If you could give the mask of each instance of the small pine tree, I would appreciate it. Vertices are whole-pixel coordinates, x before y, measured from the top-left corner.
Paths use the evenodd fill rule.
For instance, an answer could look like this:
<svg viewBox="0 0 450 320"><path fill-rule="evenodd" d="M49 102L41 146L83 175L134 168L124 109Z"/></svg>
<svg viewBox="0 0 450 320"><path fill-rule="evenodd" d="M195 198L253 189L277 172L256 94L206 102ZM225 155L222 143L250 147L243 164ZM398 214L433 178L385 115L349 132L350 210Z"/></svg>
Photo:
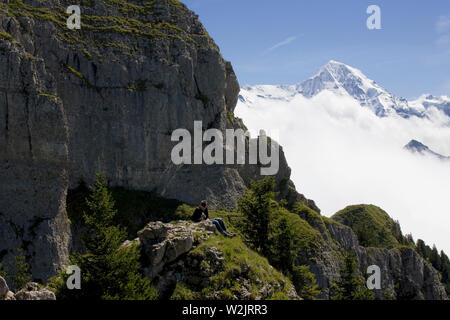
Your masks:
<svg viewBox="0 0 450 320"><path fill-rule="evenodd" d="M422 239L418 239L417 242L416 247L417 252L424 258L427 259L426 245L424 241Z"/></svg>
<svg viewBox="0 0 450 320"><path fill-rule="evenodd" d="M405 235L405 245L410 245L414 246L415 244L415 242L412 234L410 233Z"/></svg>
<svg viewBox="0 0 450 320"><path fill-rule="evenodd" d="M442 279L443 283L447 283L450 279L449 277L450 275L450 260L446 254L441 249L440 256L442 268L442 274L443 278Z"/></svg>
<svg viewBox="0 0 450 320"><path fill-rule="evenodd" d="M31 282L30 267L26 260L22 248L18 248L18 253L15 258L15 259L12 263L12 267L13 271L11 276L10 274L10 278L14 288L17 290L19 290L25 287L27 283Z"/></svg>
<svg viewBox="0 0 450 320"><path fill-rule="evenodd" d="M271 240L271 253L269 259L272 264L278 269L285 273L291 271L295 256L294 234L292 229L289 225L286 217L282 217L280 221L275 232L275 236Z"/></svg>
<svg viewBox="0 0 450 320"><path fill-rule="evenodd" d="M302 298L306 300L315 300L317 296L321 293L320 289L318 287L314 274L310 272L309 266L302 265L304 266L292 266L292 280L298 294Z"/></svg>
<svg viewBox="0 0 450 320"><path fill-rule="evenodd" d="M431 252L430 261L435 269L440 270L441 270L441 258L437 249L435 245L434 244Z"/></svg>
<svg viewBox="0 0 450 320"><path fill-rule="evenodd" d="M114 218L117 212L114 208L114 202L108 189L106 177L102 174L98 174L95 185L86 201L88 210L84 214L84 220L87 231L82 238L88 253L82 255L71 255L71 264L76 265L81 269L82 277L81 290L67 290L66 283L68 276L62 272L58 278L52 280L52 285L57 293L58 299L94 299L117 300L150 300L156 298L156 291L151 287L149 279L141 275L139 271L139 261L140 257L138 248L134 245L125 247L121 245L126 239L126 231L118 226L114 225Z"/></svg>
<svg viewBox="0 0 450 320"><path fill-rule="evenodd" d="M260 251L262 254L267 256L268 252L269 225L270 219L271 203L275 196L274 187L275 183L273 177L269 177L257 182L251 181L251 187L242 198L238 200L238 210L243 213L245 218L244 225L244 230L247 240L253 248Z"/></svg>
<svg viewBox="0 0 450 320"><path fill-rule="evenodd" d="M344 265L340 272L340 279L332 283L330 290L331 300L374 300L374 293L367 288L365 283L357 273L357 265L355 257L351 254L347 254L344 259Z"/></svg>

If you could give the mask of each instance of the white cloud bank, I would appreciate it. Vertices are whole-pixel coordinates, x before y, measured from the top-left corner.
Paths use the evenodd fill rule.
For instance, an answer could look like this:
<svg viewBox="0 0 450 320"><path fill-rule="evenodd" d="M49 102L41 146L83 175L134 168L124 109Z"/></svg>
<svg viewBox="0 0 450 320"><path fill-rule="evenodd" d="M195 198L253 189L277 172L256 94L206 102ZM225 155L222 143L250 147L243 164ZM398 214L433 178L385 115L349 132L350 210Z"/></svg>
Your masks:
<svg viewBox="0 0 450 320"><path fill-rule="evenodd" d="M337 96L329 92L323 92L310 100L298 95L291 102L262 99L256 101L249 107L239 101L235 114L242 118L249 129L279 130L279 142L283 147L289 164L292 169L292 178L298 190L315 201L321 210L323 215L330 216L347 205L365 203L378 205L385 210L395 219L399 220L404 233L412 233L416 241L419 237L431 245L436 244L438 248L450 253L450 162L445 163L433 158L414 155L404 150L403 146L413 139L419 140L438 153L450 156L450 135L449 118L437 110L433 114L433 120L415 118L408 120L399 117L379 118L349 98Z"/></svg>

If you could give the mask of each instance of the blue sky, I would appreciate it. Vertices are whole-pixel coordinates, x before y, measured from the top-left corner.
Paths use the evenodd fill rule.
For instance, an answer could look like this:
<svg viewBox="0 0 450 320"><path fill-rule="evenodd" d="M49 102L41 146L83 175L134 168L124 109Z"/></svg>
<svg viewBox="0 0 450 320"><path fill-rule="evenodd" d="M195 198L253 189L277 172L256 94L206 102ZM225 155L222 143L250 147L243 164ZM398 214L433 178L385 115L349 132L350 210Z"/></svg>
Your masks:
<svg viewBox="0 0 450 320"><path fill-rule="evenodd" d="M347 0L343 1L327 0L182 0L188 7L197 13L210 34L219 46L224 57L232 62L241 86L248 84L292 84L301 82L314 74L318 68L332 59L342 62L362 70L366 75L397 96L408 98L415 98L424 93L430 93L436 95L450 95L450 1L446 0L423 1L415 0ZM366 21L369 16L365 11L369 5L380 5L382 30L367 30Z"/></svg>

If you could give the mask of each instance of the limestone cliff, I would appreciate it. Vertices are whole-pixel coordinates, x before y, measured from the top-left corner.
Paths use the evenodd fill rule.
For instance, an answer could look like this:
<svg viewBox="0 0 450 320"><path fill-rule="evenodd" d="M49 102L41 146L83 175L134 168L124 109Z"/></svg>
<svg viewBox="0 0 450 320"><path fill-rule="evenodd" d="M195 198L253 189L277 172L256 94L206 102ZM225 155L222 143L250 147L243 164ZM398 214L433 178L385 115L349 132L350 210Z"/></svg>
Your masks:
<svg viewBox="0 0 450 320"><path fill-rule="evenodd" d="M389 239L394 233L401 243L383 244L366 243L362 240L360 229L356 228L345 219L339 219L337 213L332 219L320 216L308 209L299 210L296 212L321 234L315 250L311 253L299 252L298 257L299 263L309 265L311 270L315 275L319 286L322 290L321 298L329 298L329 291L332 281L339 278L343 261L343 255L349 253L355 256L361 277L367 278L367 267L374 265L380 267L381 275L381 290L374 290L376 299L384 299L389 298L402 300L436 300L447 299L445 287L441 282L439 272L427 261L418 254L414 247L414 243L409 241L402 235L400 230L395 228L397 224L378 207L366 205L350 206L343 210L344 214L355 213L360 217L370 212L370 215L377 214L382 215L387 225L392 226L395 232L378 230L379 234L374 234L374 239ZM377 226L365 220L364 225L365 230L377 230ZM341 224L339 220L349 225Z"/></svg>
<svg viewBox="0 0 450 320"><path fill-rule="evenodd" d="M239 86L231 64L223 59L218 48L199 21L197 16L177 0L156 0L140 1L110 0L82 1L81 30L68 30L66 8L73 3L69 1L8 0L0 3L0 122L2 126L0 137L0 260L9 260L18 246L24 248L36 279L44 280L67 262L70 239L70 228L65 210L67 190L75 187L82 181L91 183L97 172L105 172L112 185L141 190L156 191L159 195L196 204L202 199L208 199L212 207L221 206L232 208L251 180L259 178L259 166L186 165L176 166L171 162L171 133L178 128L193 129L194 120L201 120L205 129L245 128L241 121L232 116L238 96ZM276 178L280 196L292 202L301 200L317 210L313 203L297 193L290 179L290 170L281 151L280 169Z"/></svg>
<svg viewBox="0 0 450 320"><path fill-rule="evenodd" d="M67 193L82 181L91 184L97 172L105 172L111 185L137 190L155 191L158 195L192 204L208 198L211 206L233 208L252 179L259 179L260 165L174 165L170 157L172 148L171 133L178 128L193 130L194 120L201 120L205 129L245 128L244 123L232 116L240 89L231 64L223 59L218 48L199 21L197 16L177 0L82 0L81 30L68 30L66 9L73 1L3 0L0 4L0 261L7 262L17 253L15 249L23 247L35 280L45 280L68 262L69 247L71 243L71 225L66 212ZM377 264L383 271L383 294L390 289L397 298L435 299L446 298L437 272L412 249L407 247L385 248L363 247L354 231L341 223L320 216L314 202L297 193L290 177L290 170L281 149L279 173L275 176L278 195L289 203L300 202L310 209L296 213L317 231L313 249L298 252L297 262L311 267L326 297L330 282L338 277L343 253L349 250L355 253L362 274L368 265ZM220 263L223 254L218 243L208 244L187 252L192 236L189 232L182 247L175 246L172 252L186 254L180 259L187 272L178 272L181 267L176 265L163 266L152 256L147 272L153 277L154 269L163 273L162 292L179 277L188 285L201 288L205 285L195 280L194 270L200 258L206 260L203 277L228 268ZM283 276L271 269L267 261L248 250L242 242L229 244L265 267L261 274L272 277L265 282L258 283L258 292L251 292L246 268L241 268L234 276L241 281L238 298L269 298L277 290L289 297L297 298L291 286L287 286ZM210 297L228 298L209 291ZM170 246L159 239L155 245Z"/></svg>

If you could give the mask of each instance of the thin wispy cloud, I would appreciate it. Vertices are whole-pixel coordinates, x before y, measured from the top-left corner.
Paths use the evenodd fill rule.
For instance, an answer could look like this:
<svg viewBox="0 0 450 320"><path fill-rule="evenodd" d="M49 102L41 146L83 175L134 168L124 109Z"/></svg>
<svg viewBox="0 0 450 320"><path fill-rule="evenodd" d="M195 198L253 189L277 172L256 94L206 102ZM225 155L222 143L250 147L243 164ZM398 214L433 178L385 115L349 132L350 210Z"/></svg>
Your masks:
<svg viewBox="0 0 450 320"><path fill-rule="evenodd" d="M436 29L438 33L450 32L450 17L446 16L440 16L436 24Z"/></svg>
<svg viewBox="0 0 450 320"><path fill-rule="evenodd" d="M287 45L291 43L297 39L297 37L295 36L291 36L286 39L265 50L264 53L268 53L273 51L279 48Z"/></svg>
<svg viewBox="0 0 450 320"><path fill-rule="evenodd" d="M450 44L450 16L446 16L442 15L438 19L436 23L436 31L438 34L438 38L436 42L439 45L445 45Z"/></svg>

